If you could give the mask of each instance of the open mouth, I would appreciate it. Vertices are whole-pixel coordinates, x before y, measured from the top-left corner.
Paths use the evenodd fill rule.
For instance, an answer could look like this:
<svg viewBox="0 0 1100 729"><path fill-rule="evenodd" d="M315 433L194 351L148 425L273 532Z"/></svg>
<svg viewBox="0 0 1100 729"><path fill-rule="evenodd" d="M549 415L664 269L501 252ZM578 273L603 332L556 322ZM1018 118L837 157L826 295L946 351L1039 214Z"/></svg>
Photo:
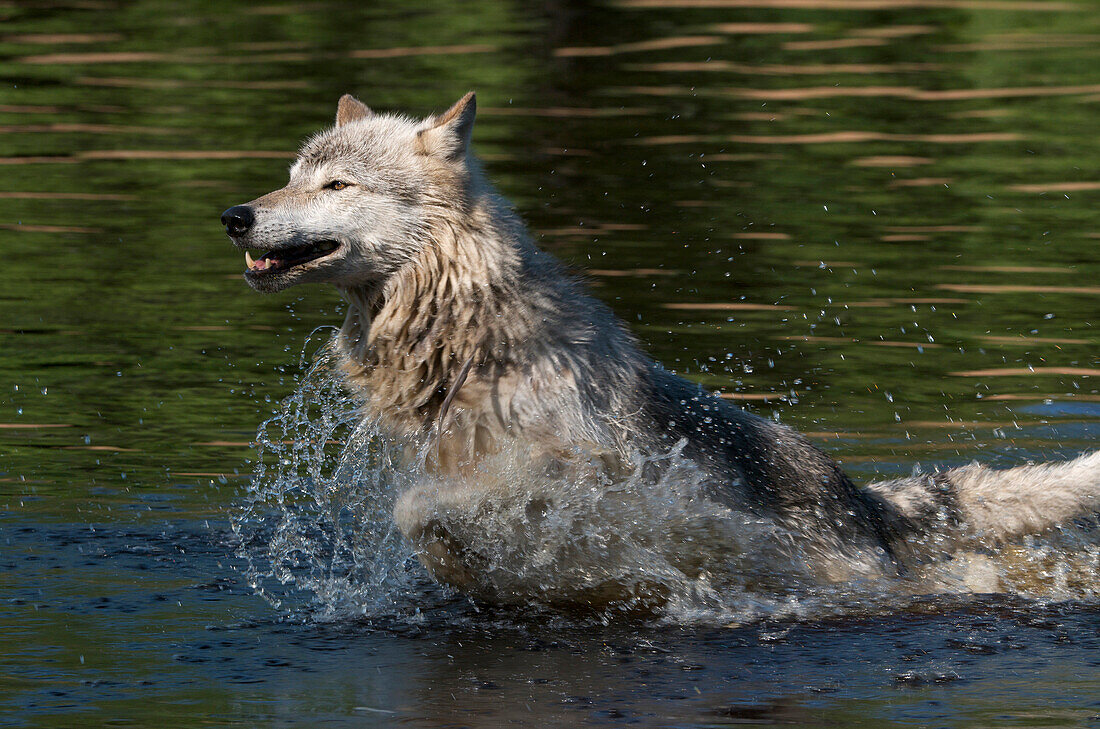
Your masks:
<svg viewBox="0 0 1100 729"><path fill-rule="evenodd" d="M335 241L328 240L290 248L282 248L265 252L257 259L253 259L248 251L245 252L245 259L248 269L248 273L255 275L270 275L282 272L328 255L337 249L340 245Z"/></svg>

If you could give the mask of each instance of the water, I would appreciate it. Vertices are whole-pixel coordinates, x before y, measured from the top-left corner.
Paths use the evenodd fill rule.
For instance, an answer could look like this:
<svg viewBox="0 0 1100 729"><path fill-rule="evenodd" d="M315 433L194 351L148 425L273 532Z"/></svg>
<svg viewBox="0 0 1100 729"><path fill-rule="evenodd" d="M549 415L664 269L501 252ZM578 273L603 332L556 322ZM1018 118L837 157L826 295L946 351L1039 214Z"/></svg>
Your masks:
<svg viewBox="0 0 1100 729"><path fill-rule="evenodd" d="M310 358L342 311L335 293L315 288L264 298L248 292L216 218L223 208L279 186L297 142L331 120L338 95L351 90L372 106L427 114L477 87L480 109L475 143L493 178L524 214L543 245L580 271L666 366L812 435L860 481L975 460L1001 465L1069 457L1095 447L1100 419L1097 348L1097 182L1100 5L1050 0L945 3L693 2L628 0L599 4L412 3L372 7L351 3L8 3L2 7L0 236L6 264L0 268L0 723L17 726L259 724L495 726L517 721L693 726L754 722L805 725L1087 725L1100 722L1094 565L1074 595L925 596L817 614L777 608L734 623L561 616L541 610L486 610L428 583L393 539L351 583L338 579L346 562L365 564L366 546L307 508L297 524L331 551L330 571L300 567L321 591L267 580L270 602L254 594L233 521L248 506L247 487L279 449L256 449L257 429L298 393ZM354 436L340 394L327 389L327 426L337 441ZM384 501L360 500L349 514L383 525ZM339 444L297 463L330 474ZM260 436L284 441L277 419Z"/></svg>

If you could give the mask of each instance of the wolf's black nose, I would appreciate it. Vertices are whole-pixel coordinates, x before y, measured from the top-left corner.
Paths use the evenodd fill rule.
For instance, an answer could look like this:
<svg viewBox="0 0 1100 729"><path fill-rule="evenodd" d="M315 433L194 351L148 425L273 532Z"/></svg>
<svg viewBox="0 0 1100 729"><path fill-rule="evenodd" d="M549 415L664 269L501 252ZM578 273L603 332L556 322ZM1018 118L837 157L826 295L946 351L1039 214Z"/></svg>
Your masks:
<svg viewBox="0 0 1100 729"><path fill-rule="evenodd" d="M253 224L255 219L253 211L249 206L239 205L228 209L221 215L221 221L229 235L236 236L245 233Z"/></svg>

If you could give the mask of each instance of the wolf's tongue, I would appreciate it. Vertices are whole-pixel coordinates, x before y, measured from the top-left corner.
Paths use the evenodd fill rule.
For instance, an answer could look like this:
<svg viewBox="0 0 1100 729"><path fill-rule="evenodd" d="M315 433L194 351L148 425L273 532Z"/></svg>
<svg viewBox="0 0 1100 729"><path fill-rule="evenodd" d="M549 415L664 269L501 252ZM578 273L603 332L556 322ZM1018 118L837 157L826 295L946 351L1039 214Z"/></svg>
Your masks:
<svg viewBox="0 0 1100 729"><path fill-rule="evenodd" d="M257 260L253 260L250 254L246 250L245 255L246 266L249 270L258 271L276 267L279 263L278 259L268 257L264 257Z"/></svg>

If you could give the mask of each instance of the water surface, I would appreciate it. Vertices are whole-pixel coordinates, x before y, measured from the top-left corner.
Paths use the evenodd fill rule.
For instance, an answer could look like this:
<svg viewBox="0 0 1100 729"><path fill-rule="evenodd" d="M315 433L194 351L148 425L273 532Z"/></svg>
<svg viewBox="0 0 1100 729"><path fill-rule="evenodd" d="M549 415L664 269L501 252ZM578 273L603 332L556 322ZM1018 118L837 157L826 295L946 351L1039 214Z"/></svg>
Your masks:
<svg viewBox="0 0 1100 729"><path fill-rule="evenodd" d="M424 114L444 108L471 87L480 95L475 143L493 178L524 214L542 245L591 278L592 285L664 364L746 406L808 432L860 481L977 460L997 465L1065 458L1095 447L1100 424L1098 304L1100 5L1083 0L713 0L523 3L451 3L15 2L0 7L0 582L0 723L28 727L129 724L502 726L511 723L707 726L752 722L803 725L1070 726L1100 723L1095 568L1074 595L938 597L826 616L779 617L734 625L587 620L477 608L410 575L400 614L324 621L308 610L310 595L278 608L252 594L230 522L257 462L256 431L302 383L304 342L317 327L339 322L342 304L332 291L308 288L260 298L239 280L243 264L216 221L221 209L280 186L298 142L333 118L336 97L351 90L373 107Z"/></svg>

